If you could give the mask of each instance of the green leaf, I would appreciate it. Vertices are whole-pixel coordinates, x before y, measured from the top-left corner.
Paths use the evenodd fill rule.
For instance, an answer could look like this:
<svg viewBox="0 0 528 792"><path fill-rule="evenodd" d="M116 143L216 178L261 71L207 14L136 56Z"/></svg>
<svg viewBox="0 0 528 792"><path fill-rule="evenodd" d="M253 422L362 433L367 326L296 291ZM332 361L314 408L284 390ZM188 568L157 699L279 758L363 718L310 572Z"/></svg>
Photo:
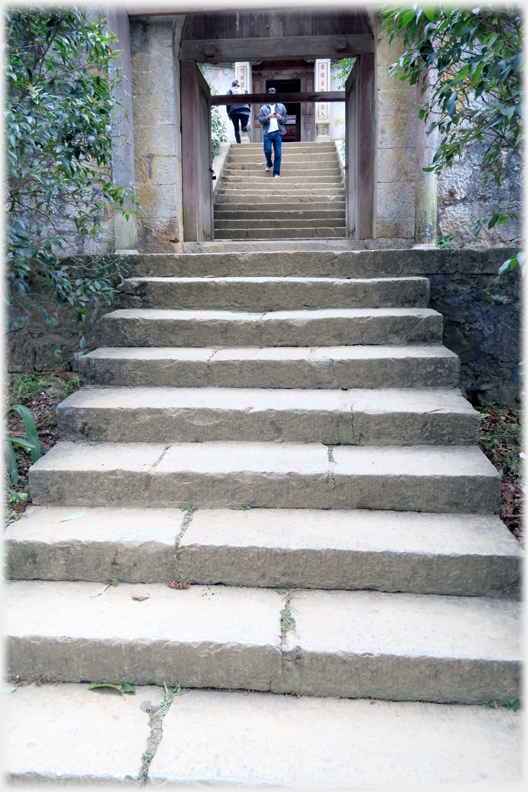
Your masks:
<svg viewBox="0 0 528 792"><path fill-rule="evenodd" d="M73 513L61 519L59 522L63 522L71 520L80 518L86 515L86 510L84 510L79 512Z"/></svg>
<svg viewBox="0 0 528 792"><path fill-rule="evenodd" d="M125 694L135 694L135 686L129 683L125 682L121 684L121 691Z"/></svg>
<svg viewBox="0 0 528 792"><path fill-rule="evenodd" d="M100 683L88 687L88 690L107 689L114 690L121 695L125 694L121 690L117 685L109 683Z"/></svg>
<svg viewBox="0 0 528 792"><path fill-rule="evenodd" d="M435 8L433 7L425 7L424 6L423 11L425 15L431 22L435 22Z"/></svg>
<svg viewBox="0 0 528 792"><path fill-rule="evenodd" d="M28 408L23 405L16 405L8 410L8 415L12 412L17 412L22 419L26 430L28 440L31 445L31 458L33 464L43 455L42 448L39 438L34 418Z"/></svg>
<svg viewBox="0 0 528 792"><path fill-rule="evenodd" d="M401 22L402 26L406 26L414 16L415 14L414 10L411 10L404 14L404 15Z"/></svg>
<svg viewBox="0 0 528 792"><path fill-rule="evenodd" d="M12 686L10 687L5 687L4 689L4 693L12 693L16 691L17 689L17 687Z"/></svg>

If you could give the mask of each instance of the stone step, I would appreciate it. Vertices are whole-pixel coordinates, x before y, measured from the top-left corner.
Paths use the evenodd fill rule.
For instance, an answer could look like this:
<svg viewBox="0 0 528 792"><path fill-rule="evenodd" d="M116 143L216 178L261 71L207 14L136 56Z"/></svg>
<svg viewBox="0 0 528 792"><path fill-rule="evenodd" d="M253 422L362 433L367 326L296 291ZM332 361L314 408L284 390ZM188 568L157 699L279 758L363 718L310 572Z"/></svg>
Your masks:
<svg viewBox="0 0 528 792"><path fill-rule="evenodd" d="M457 390L332 390L209 388L91 388L74 392L56 408L61 439L94 442L197 442L226 440L308 442L319 441L326 444L379 445L469 445L478 443L480 416Z"/></svg>
<svg viewBox="0 0 528 792"><path fill-rule="evenodd" d="M337 446L333 448L317 443L234 442L175 443L122 443L90 444L61 441L30 468L29 484L33 502L37 505L78 506L140 506L150 503L160 507L180 507L185 504L213 508L239 508L242 503L253 507L334 509L353 508L478 514L498 512L500 503L500 476L478 447L373 447Z"/></svg>
<svg viewBox="0 0 528 792"><path fill-rule="evenodd" d="M249 210L245 208L225 208L223 204L215 206L214 214L215 220L226 220L230 219L248 222L254 220L265 220L268 218L275 220L286 219L321 219L327 217L337 217L345 219L346 213L345 208L322 209L292 209L285 210L255 209Z"/></svg>
<svg viewBox="0 0 528 792"><path fill-rule="evenodd" d="M219 207L238 210L243 209L258 211L262 209L272 209L277 204L269 201L267 196L259 192L240 197L235 190L228 194L219 192L215 195L214 204L215 211ZM287 202L280 205L287 206L286 211L293 210L301 211L305 208L316 211L332 209L336 207L341 210L345 208L345 193L341 195L333 195L320 197L316 195L303 195L297 194L287 196Z"/></svg>
<svg viewBox="0 0 528 792"><path fill-rule="evenodd" d="M163 583L174 579L196 584L266 587L297 587L319 589L363 589L406 593L509 598L520 598L520 566L524 556L520 546L497 516L354 510L252 509L246 511L198 509L186 528L182 510L147 508L85 508L83 517L70 520L71 507L29 507L19 521L11 524L4 534L8 578L19 579L102 581L109 578L131 583Z"/></svg>
<svg viewBox="0 0 528 792"><path fill-rule="evenodd" d="M312 175L303 173L302 177L297 174L293 174L283 173L281 168L280 180L281 185L290 185L295 188L301 183L310 187L312 187L320 185L326 189L334 186L342 189L343 183L341 175L335 174L326 175L319 173L315 173ZM238 186L248 189L254 186L261 188L265 183L270 182L275 186L276 180L272 175L271 171L267 172L265 170L260 173L256 172L248 172L244 174L240 171L223 174L221 188L232 186L238 188Z"/></svg>
<svg viewBox="0 0 528 792"><path fill-rule="evenodd" d="M346 237L345 227L339 228L329 226L324 227L298 228L269 228L247 229L242 228L230 229L220 229L215 232L215 238L220 239L260 239L267 240L268 238L275 239L329 238Z"/></svg>
<svg viewBox="0 0 528 792"><path fill-rule="evenodd" d="M436 786L451 790L466 785L520 792L522 744L521 713L499 708L488 710L482 706L281 696L268 693L241 693L237 691L185 690L175 697L163 721L163 733L147 776L150 785L188 789L194 784L223 789L365 789L413 789ZM4 696L5 742L5 771L11 783L139 782L143 754L147 748L149 709L158 707L166 694L163 687L138 685L135 696L122 696L89 691L86 684L34 685L19 687L14 695Z"/></svg>
<svg viewBox="0 0 528 792"><path fill-rule="evenodd" d="M339 158L335 149L320 152L310 153L310 156L306 156L306 152L292 151L284 151L281 155L281 162L298 166L301 169L313 169L320 165L325 166L329 165L339 167ZM260 167L266 166L266 160L262 147L261 149L246 153L246 149L241 153L231 153L226 160L226 164L230 167L236 167L244 165L256 165Z"/></svg>
<svg viewBox="0 0 528 792"><path fill-rule="evenodd" d="M160 684L176 678L183 687L234 688L308 695L475 704L491 700L513 700L520 696L521 648L518 643L521 603L493 599L353 591L297 591L288 606L295 623L281 640L281 615L286 599L271 589L192 586L184 591L157 584L118 584L95 596L103 588L91 582L19 581L6 584L7 671L31 682L44 677L69 682L105 679L115 683ZM138 603L132 597L148 592L149 599Z"/></svg>
<svg viewBox="0 0 528 792"><path fill-rule="evenodd" d="M222 219L215 215L214 224L215 232L231 230L235 231L247 229L248 230L277 229L294 229L337 228L345 228L345 217L325 216L317 218L293 218L289 217L275 218L266 218L250 220L246 218L242 219Z"/></svg>
<svg viewBox="0 0 528 792"><path fill-rule="evenodd" d="M351 308L290 311L274 311L265 313L219 310L181 310L132 308L116 310L104 316L101 323L102 344L117 346L232 347L261 347L306 346L439 344L442 338L442 315L428 308Z"/></svg>
<svg viewBox="0 0 528 792"><path fill-rule="evenodd" d="M299 196L318 196L321 201L323 196L328 197L345 198L345 190L341 184L307 184L293 180L286 180L282 181L281 177L275 178L273 177L253 185L229 183L220 183L217 195L238 196L240 201L248 197L261 195L267 197L269 201L287 201L290 196L295 199Z"/></svg>
<svg viewBox="0 0 528 792"><path fill-rule="evenodd" d="M363 307L425 308L429 300L429 281L424 278L379 279L285 278L262 277L248 278L130 278L121 283L119 302L124 307L141 307L201 309L223 309L251 311L300 310L307 308L329 309Z"/></svg>
<svg viewBox="0 0 528 792"><path fill-rule="evenodd" d="M100 348L78 359L81 379L88 384L137 387L198 387L283 388L320 389L379 388L456 388L459 381L459 358L444 346L357 346L342 347L286 348L237 348L239 349L123 347Z"/></svg>
<svg viewBox="0 0 528 792"><path fill-rule="evenodd" d="M292 175L302 176L303 174L327 176L328 175L336 175L341 176L342 172L337 158L328 160L327 162L321 161L314 163L307 163L303 160L295 161L288 157L287 161L283 164L281 160L281 176ZM245 173L252 175L259 173L266 175L265 167L267 168L264 157L257 162L240 162L231 159L227 160L224 170L222 172L222 178L226 175L235 175L239 176Z"/></svg>

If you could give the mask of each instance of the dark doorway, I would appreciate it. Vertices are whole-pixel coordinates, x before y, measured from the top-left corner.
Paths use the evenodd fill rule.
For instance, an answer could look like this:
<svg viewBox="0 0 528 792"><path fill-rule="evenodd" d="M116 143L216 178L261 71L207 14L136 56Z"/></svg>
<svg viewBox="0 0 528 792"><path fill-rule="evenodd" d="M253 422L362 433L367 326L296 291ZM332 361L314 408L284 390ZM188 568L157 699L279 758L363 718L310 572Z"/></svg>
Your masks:
<svg viewBox="0 0 528 792"><path fill-rule="evenodd" d="M299 142L301 139L301 103L295 103L289 102L285 105L288 115L288 119L286 123L286 134L283 138L283 142ZM290 80L266 80L266 91L271 87L275 88L277 92L277 97L280 102L280 93L291 92L301 92L301 79L292 79Z"/></svg>

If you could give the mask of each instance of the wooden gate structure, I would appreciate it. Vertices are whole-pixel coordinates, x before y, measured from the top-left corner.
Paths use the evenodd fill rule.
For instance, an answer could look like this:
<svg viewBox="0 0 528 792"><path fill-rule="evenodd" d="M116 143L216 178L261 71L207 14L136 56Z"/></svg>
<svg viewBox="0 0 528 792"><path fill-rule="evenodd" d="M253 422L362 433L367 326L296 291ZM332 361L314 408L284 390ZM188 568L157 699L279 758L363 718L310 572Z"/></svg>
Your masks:
<svg viewBox="0 0 528 792"><path fill-rule="evenodd" d="M189 14L184 26L179 55L181 64L183 215L185 241L203 241L214 239L212 195L210 105L225 105L241 102L239 97L212 95L196 63L203 63L314 60L318 58L357 58L345 91L319 93L312 91L279 94L282 102L300 102L305 108L317 102L345 101L346 105L346 162L347 236L357 240L371 239L373 235L374 159L374 39L366 11L307 11L227 12L204 14ZM254 105L268 103L269 95L259 91L244 96L244 102Z"/></svg>

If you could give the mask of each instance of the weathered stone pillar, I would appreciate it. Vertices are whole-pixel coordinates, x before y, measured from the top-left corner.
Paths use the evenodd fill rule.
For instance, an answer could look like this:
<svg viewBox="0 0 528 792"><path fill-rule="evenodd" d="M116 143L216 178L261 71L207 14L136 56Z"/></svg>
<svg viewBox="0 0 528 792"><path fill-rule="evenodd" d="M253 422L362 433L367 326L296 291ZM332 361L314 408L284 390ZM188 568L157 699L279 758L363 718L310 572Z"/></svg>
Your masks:
<svg viewBox="0 0 528 792"><path fill-rule="evenodd" d="M431 167L434 152L438 144L438 134L436 130L429 135L426 134L427 128L434 119L435 115L431 114L426 122L417 117L416 124L415 173L415 230L414 247L434 247L436 243L437 203L437 175L433 172L424 172L424 168ZM425 102L430 102L433 86L437 78L437 73L436 69L430 69L426 74L421 76L417 84L417 100L418 108Z"/></svg>
<svg viewBox="0 0 528 792"><path fill-rule="evenodd" d="M316 140L321 141L329 141L330 117L329 102L320 102L316 104ZM331 63L330 59L316 59L315 64L316 86L315 90L319 92L329 91L330 87L330 67Z"/></svg>
<svg viewBox="0 0 528 792"><path fill-rule="evenodd" d="M114 66L118 66L124 76L116 91L115 95L121 107L116 110L115 122L119 137L114 148L112 164L114 183L124 187L131 185L135 187L135 167L132 92L132 77L129 18L124 8L108 4L106 11L107 26L109 31L114 33L118 40L117 49L122 50L118 60L113 62ZM117 251L130 250L136 250L137 246L136 220L134 215L129 215L128 221L121 212L114 212L114 227L115 247ZM128 206L133 206L129 200Z"/></svg>

